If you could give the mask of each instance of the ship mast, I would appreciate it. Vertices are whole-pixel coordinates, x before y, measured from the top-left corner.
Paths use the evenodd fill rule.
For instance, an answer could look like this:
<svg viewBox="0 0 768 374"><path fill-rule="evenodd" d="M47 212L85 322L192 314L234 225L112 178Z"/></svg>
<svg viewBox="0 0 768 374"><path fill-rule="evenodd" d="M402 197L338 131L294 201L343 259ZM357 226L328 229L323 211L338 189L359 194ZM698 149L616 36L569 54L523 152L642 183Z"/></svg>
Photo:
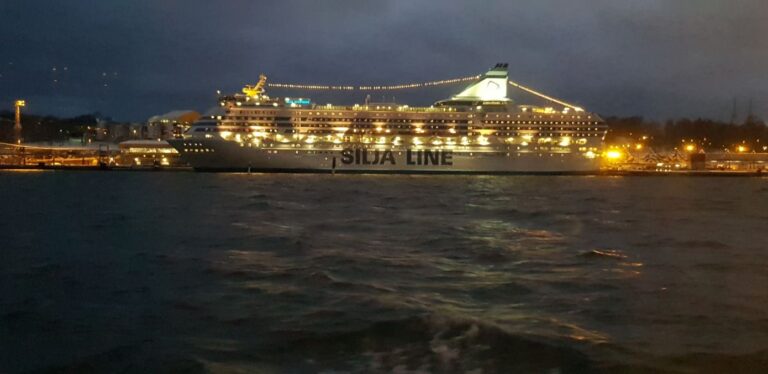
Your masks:
<svg viewBox="0 0 768 374"><path fill-rule="evenodd" d="M255 85L246 85L241 91L250 98L257 98L264 94L267 78L265 74L260 74L258 83Z"/></svg>

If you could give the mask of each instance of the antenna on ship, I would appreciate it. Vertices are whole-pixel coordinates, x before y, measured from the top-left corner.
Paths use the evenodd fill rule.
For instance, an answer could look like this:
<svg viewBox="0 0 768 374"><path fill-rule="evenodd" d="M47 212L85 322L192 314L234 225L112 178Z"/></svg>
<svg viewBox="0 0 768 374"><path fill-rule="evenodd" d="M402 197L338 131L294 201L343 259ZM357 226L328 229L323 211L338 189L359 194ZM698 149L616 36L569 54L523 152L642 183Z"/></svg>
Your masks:
<svg viewBox="0 0 768 374"><path fill-rule="evenodd" d="M264 88L266 85L267 78L265 74L260 74L258 83L255 85L246 85L242 90L243 93L252 98L256 98L261 96L265 92Z"/></svg>

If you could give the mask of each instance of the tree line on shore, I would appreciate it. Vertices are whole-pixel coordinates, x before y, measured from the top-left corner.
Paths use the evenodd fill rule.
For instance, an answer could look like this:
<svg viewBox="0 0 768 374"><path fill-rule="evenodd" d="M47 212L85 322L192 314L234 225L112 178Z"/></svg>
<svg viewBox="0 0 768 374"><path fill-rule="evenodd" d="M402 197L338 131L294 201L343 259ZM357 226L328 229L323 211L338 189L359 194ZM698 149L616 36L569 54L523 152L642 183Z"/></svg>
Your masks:
<svg viewBox="0 0 768 374"><path fill-rule="evenodd" d="M763 152L768 148L768 126L759 118L751 116L741 123L734 123L705 119L691 119L685 118L660 122L645 119L636 115L635 117L606 117L605 121L609 127L609 131L606 137L606 143L610 145L629 146L634 147L638 144L660 150L680 149L692 145L697 149L714 150L734 150L740 147L744 150Z"/></svg>
<svg viewBox="0 0 768 374"><path fill-rule="evenodd" d="M40 116L32 114L22 114L22 138L27 142L47 142L64 141L74 138L83 138L89 131L93 131L98 124L99 114L87 114L69 118L64 118L53 116ZM0 141L5 142L12 142L15 136L13 128L14 128L15 113L9 111L0 111Z"/></svg>

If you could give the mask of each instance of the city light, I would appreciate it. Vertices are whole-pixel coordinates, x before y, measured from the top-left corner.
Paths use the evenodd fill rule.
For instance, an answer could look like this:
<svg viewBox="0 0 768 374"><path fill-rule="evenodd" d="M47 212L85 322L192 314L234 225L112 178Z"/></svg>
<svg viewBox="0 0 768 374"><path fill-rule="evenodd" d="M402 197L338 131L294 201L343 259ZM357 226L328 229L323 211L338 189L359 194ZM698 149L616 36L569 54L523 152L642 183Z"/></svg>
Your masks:
<svg viewBox="0 0 768 374"><path fill-rule="evenodd" d="M623 153L621 151L617 150L610 150L605 153L606 158L610 160L618 160L622 158L623 157Z"/></svg>

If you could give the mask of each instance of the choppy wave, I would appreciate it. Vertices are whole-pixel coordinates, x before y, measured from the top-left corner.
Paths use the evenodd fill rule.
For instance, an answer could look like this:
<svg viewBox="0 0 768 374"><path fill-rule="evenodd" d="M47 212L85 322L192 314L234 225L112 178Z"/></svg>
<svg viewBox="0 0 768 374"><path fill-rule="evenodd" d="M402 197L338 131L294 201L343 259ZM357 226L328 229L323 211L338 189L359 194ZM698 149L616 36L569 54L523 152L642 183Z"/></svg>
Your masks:
<svg viewBox="0 0 768 374"><path fill-rule="evenodd" d="M761 179L746 179L737 184L721 179L698 179L694 190L686 179L540 177L355 176L159 173L54 173L1 175L0 191L11 214L0 215L0 372L298 372L409 373L768 372L768 332L766 280L765 227L754 207L768 206Z"/></svg>
<svg viewBox="0 0 768 374"><path fill-rule="evenodd" d="M594 259L600 258L622 260L628 257L620 251L616 250L604 250L606 249L600 250L594 249L583 253L580 255L586 258L596 258Z"/></svg>
<svg viewBox="0 0 768 374"><path fill-rule="evenodd" d="M574 372L593 369L594 365L587 356L576 350L540 341L534 337L513 334L497 326L479 321L425 316L376 323L361 329L344 333L302 337L274 347L267 357L276 358L283 352L292 352L317 364L318 368L333 367L344 370L387 372L549 372L553 371ZM283 359L291 361L290 356Z"/></svg>

